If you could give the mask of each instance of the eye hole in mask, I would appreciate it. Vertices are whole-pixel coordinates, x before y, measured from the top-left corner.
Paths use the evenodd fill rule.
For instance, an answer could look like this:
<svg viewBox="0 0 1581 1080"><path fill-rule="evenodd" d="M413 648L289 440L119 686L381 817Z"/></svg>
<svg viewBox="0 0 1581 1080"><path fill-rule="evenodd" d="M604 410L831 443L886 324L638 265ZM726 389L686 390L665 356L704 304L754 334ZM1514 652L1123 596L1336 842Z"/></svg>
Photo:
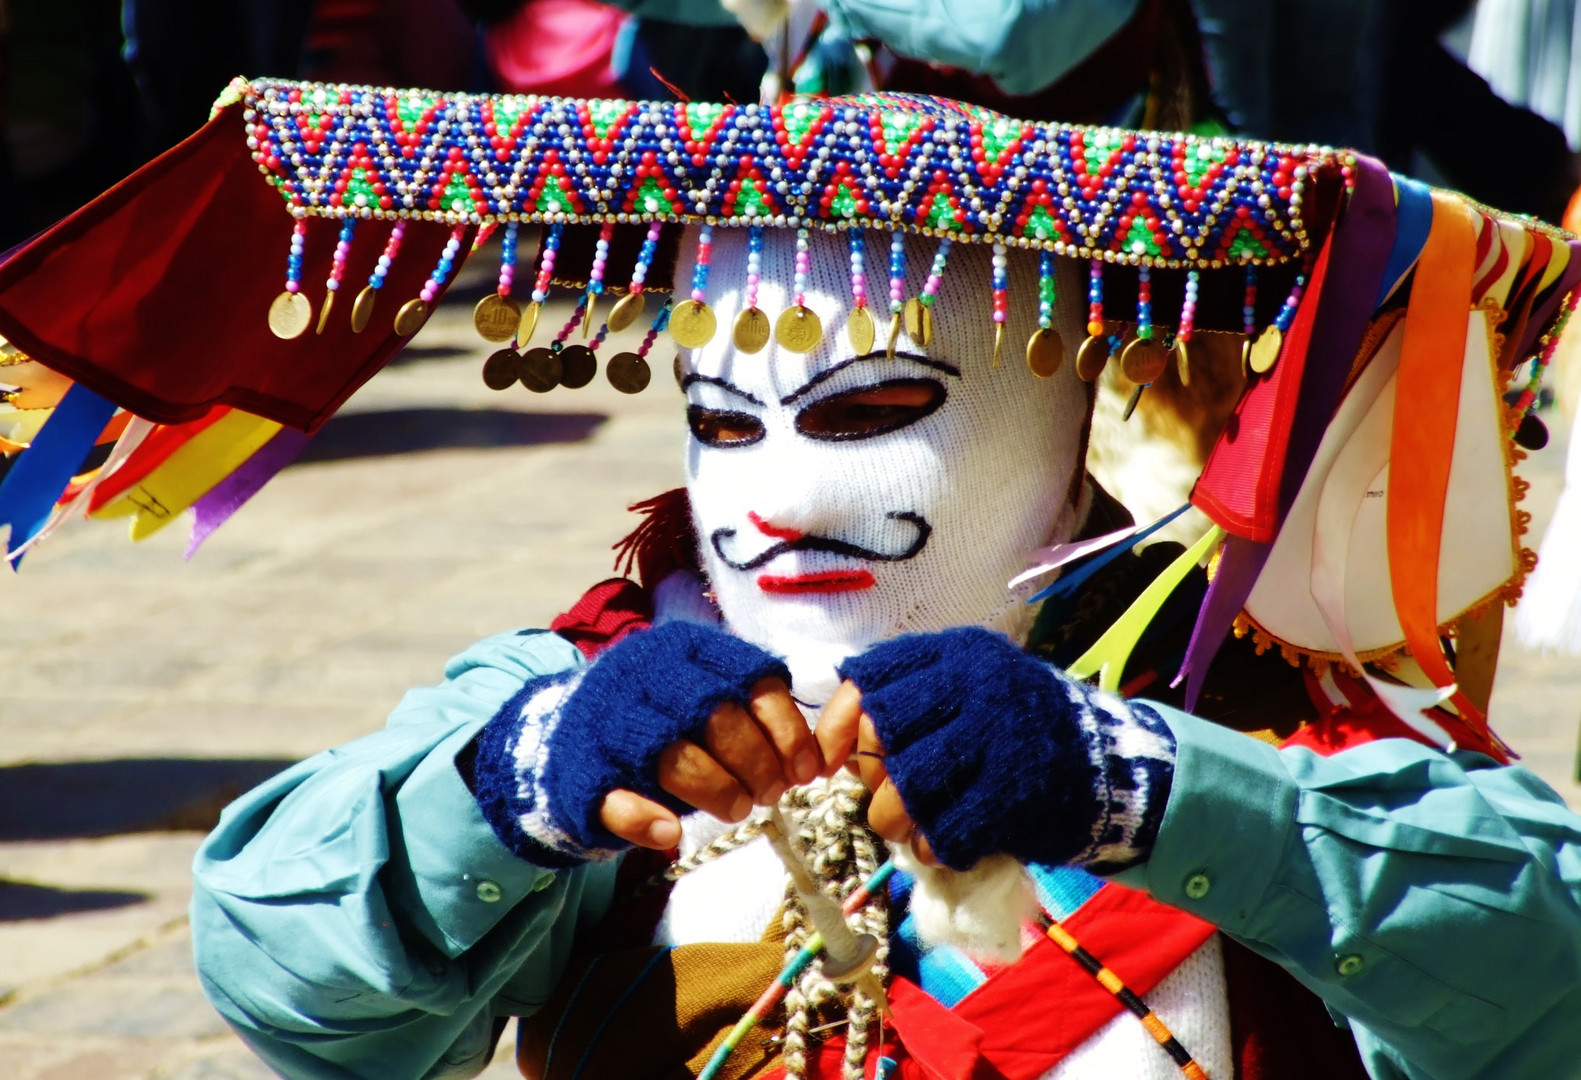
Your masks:
<svg viewBox="0 0 1581 1080"><path fill-rule="evenodd" d="M947 395L944 385L934 379L912 378L893 380L829 396L807 406L796 415L795 424L798 431L809 438L836 441L870 438L904 428L932 414L944 403Z"/></svg>
<svg viewBox="0 0 1581 1080"><path fill-rule="evenodd" d="M699 405L690 405L687 411L687 417L692 436L708 447L724 448L750 445L761 440L765 434L764 426L759 419L749 414L735 411L712 409Z"/></svg>

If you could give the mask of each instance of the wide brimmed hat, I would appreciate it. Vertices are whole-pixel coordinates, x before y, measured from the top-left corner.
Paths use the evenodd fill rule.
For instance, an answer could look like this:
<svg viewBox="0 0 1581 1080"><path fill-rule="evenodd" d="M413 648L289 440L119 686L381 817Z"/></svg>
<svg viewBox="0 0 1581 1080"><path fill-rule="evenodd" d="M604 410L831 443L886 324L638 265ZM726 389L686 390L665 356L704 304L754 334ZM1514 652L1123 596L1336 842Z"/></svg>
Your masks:
<svg viewBox="0 0 1581 1080"><path fill-rule="evenodd" d="M501 346L483 370L489 385L543 391L586 385L600 370L622 391L648 385L648 353L666 333L684 348L728 332L744 352L773 334L783 347L811 351L828 332L880 349L901 333L925 344L934 318L996 322L997 344L1047 376L1068 359L1090 380L1113 358L1135 383L1189 379L1197 332L1241 333L1248 383L1191 496L1215 527L1188 557L1222 549L1183 674L1194 680L1238 617L1293 654L1361 662L1409 651L1440 701L1456 683L1439 637L1465 616L1517 593L1524 570L1511 441L1581 269L1568 235L1393 176L1369 158L1326 149L1019 121L950 101L892 94L759 105L567 100L237 80L201 131L0 265L0 333L9 341L16 397L9 438L24 449L0 489L12 552L73 511L130 514L142 535L196 504L209 529L289 461L317 428L421 327L465 260L494 235L500 238L499 288L477 306L478 331ZM799 305L719 326L708 304L707 244L723 228L774 244L814 230L840 231L851 243L853 318L843 329L818 326ZM951 244L1035 249L1041 297L1051 307L1057 259L1081 260L1089 281L1087 338L1063 343L1044 317L1029 342L1003 342L1007 259L995 258L978 311L933 310ZM1113 680L1157 591L1085 664ZM697 246L692 279L657 303L681 225ZM557 332L537 319L553 284L578 290L576 316ZM1486 746L1478 703L1456 692L1454 739ZM650 331L639 348L601 359L606 336L644 319ZM117 442L103 467L74 477L94 442ZM920 288L907 282L907 260L931 268Z"/></svg>

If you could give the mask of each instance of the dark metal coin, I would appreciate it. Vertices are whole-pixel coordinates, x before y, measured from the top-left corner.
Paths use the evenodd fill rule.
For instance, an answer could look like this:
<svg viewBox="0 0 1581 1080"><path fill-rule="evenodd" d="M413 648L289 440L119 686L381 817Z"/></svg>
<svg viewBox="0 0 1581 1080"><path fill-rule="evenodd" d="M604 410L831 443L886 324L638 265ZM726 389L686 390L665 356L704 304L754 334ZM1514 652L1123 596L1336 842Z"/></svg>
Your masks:
<svg viewBox="0 0 1581 1080"><path fill-rule="evenodd" d="M587 386L596 376L598 368L596 358L591 350L581 345L570 345L561 350L559 358L562 366L560 385L569 389L577 389Z"/></svg>
<svg viewBox="0 0 1581 1080"><path fill-rule="evenodd" d="M530 350L522 356L520 367L520 381L528 389L536 393L546 393L559 385L562 373L562 365L559 355L547 348L540 347Z"/></svg>

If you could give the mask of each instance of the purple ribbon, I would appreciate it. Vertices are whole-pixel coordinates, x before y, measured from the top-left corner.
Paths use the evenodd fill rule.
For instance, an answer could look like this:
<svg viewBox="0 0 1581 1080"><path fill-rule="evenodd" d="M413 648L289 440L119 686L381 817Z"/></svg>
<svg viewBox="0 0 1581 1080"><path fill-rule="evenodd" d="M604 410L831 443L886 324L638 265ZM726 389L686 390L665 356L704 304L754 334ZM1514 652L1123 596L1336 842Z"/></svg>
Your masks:
<svg viewBox="0 0 1581 1080"><path fill-rule="evenodd" d="M1318 304L1281 474L1277 520L1280 524L1293 503L1338 404L1351 367L1375 309L1375 302L1397 237L1395 192L1392 180L1382 163L1358 156L1354 184L1346 209L1330 240L1329 263L1320 294L1305 301ZM1217 573L1206 594L1175 685L1187 680L1186 709L1194 709L1208 668L1250 594L1273 546L1269 543L1259 543L1231 535L1221 557Z"/></svg>
<svg viewBox="0 0 1581 1080"><path fill-rule="evenodd" d="M238 468L193 504L194 520L185 556L189 560L209 536L277 474L297 457L311 439L311 435L289 428L283 428Z"/></svg>

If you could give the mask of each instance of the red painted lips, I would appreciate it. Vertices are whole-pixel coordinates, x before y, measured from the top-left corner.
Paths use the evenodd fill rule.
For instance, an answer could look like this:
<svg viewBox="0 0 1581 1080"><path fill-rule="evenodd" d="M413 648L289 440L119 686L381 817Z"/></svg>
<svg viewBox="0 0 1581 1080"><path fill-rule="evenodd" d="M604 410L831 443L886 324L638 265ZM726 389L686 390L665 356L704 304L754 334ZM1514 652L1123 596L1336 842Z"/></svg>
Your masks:
<svg viewBox="0 0 1581 1080"><path fill-rule="evenodd" d="M764 592L780 594L834 593L864 590L873 587L876 582L872 573L864 569L840 570L798 575L760 575L756 582Z"/></svg>

